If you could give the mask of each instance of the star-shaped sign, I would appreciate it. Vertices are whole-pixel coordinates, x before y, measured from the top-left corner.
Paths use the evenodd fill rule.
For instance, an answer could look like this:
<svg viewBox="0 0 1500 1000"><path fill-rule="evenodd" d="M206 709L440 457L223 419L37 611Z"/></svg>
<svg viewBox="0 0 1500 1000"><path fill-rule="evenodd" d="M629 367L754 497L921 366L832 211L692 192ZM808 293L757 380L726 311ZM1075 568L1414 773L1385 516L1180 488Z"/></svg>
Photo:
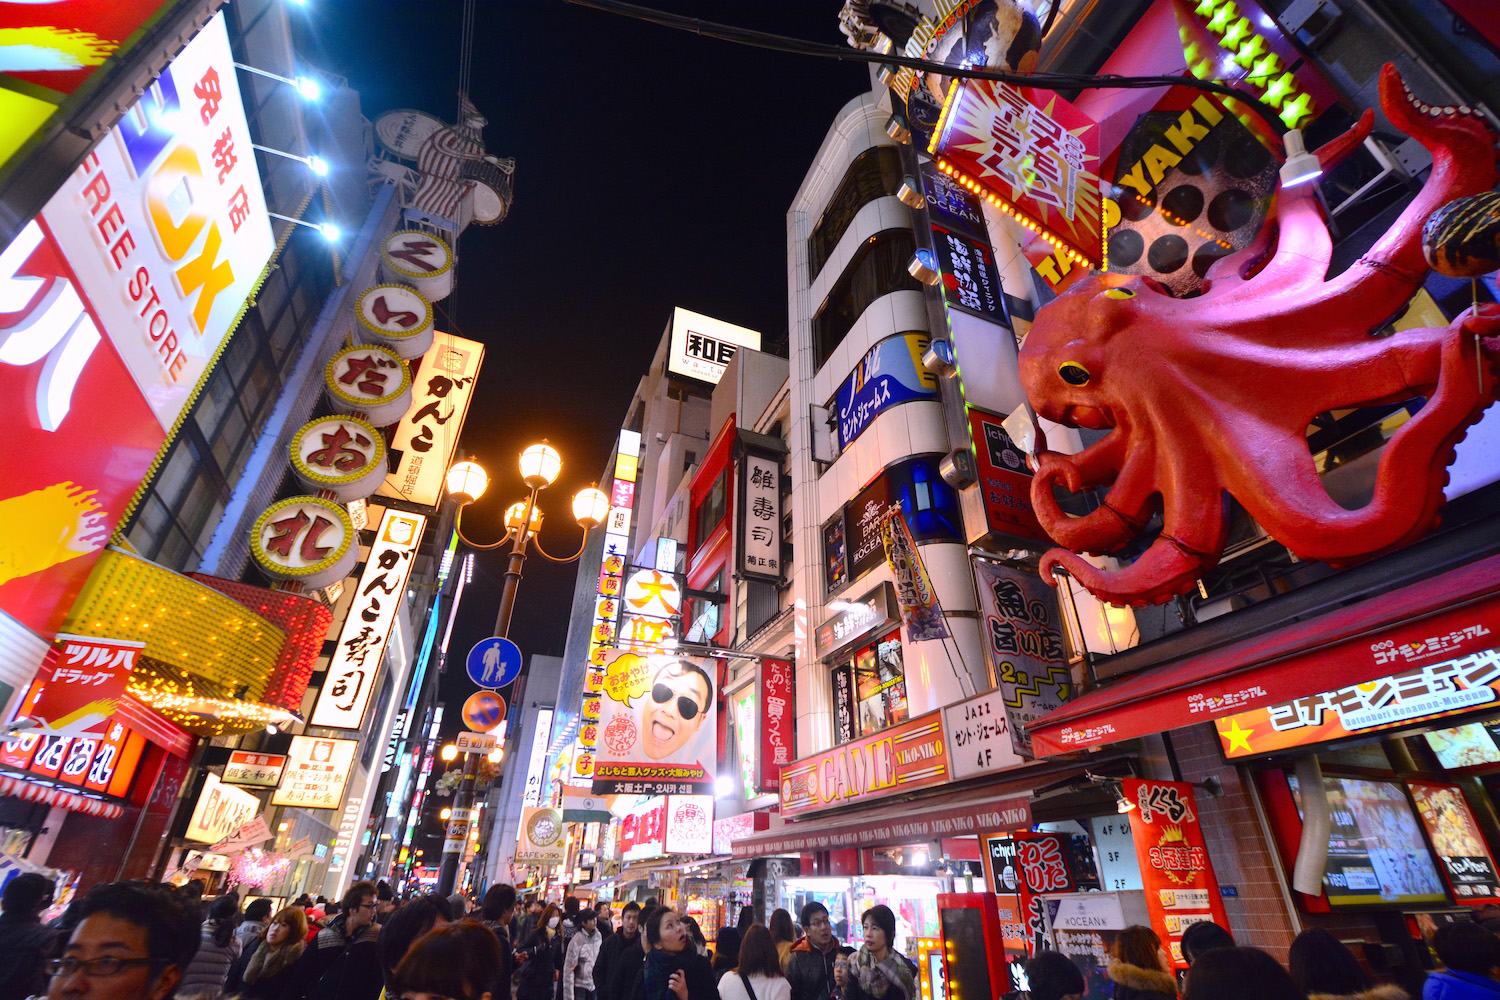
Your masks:
<svg viewBox="0 0 1500 1000"><path fill-rule="evenodd" d="M1226 752L1231 754L1237 749L1241 749L1246 753L1254 753L1253 749L1250 744L1250 739L1253 729L1245 729L1240 727L1238 718L1230 718L1228 727L1220 730L1220 735L1227 743Z"/></svg>

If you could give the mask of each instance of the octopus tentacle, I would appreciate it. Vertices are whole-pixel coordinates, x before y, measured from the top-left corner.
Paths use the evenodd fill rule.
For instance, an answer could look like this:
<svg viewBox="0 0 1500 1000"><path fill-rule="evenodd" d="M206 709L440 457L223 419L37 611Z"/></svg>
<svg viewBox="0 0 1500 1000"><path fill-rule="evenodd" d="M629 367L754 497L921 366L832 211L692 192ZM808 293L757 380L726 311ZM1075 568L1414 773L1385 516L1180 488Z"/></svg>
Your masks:
<svg viewBox="0 0 1500 1000"><path fill-rule="evenodd" d="M1120 548L1139 533L1149 519L1156 490L1153 481L1154 464L1141 452L1128 452L1103 505L1085 515L1073 517L1060 509L1053 494L1053 486L1060 482L1074 492L1106 480L1095 477L1085 478L1078 468L1062 456L1049 453L1043 456L1032 484L1032 504L1041 525L1054 541L1076 551L1105 552Z"/></svg>

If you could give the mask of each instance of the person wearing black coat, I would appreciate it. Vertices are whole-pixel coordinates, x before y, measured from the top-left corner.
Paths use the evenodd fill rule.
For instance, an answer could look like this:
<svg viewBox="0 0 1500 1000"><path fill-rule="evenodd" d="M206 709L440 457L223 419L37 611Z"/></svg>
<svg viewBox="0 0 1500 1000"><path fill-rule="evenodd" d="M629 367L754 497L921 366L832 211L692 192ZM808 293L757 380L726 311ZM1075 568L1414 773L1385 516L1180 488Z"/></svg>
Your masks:
<svg viewBox="0 0 1500 1000"><path fill-rule="evenodd" d="M555 905L548 903L535 927L516 949L517 958L522 959L516 993L516 1000L553 1000L557 975L563 965L562 937L559 911Z"/></svg>
<svg viewBox="0 0 1500 1000"><path fill-rule="evenodd" d="M646 924L646 939L650 947L628 1000L719 1000L717 982L708 959L697 952L687 927L672 908L662 908L653 912Z"/></svg>
<svg viewBox="0 0 1500 1000"><path fill-rule="evenodd" d="M633 901L626 904L621 913L618 930L603 941L594 968L594 985L598 1000L618 1000L618 994L614 986L614 972L619 967L621 954L626 950L631 950L643 959L638 919L640 907ZM627 986L633 983L636 968L631 968Z"/></svg>
<svg viewBox="0 0 1500 1000"><path fill-rule="evenodd" d="M39 995L46 992L48 981L43 968L60 931L42 925L40 916L52 904L55 888L53 881L37 873L22 873L6 884L3 894L3 912L0 916L0 1000L20 1000L34 993Z"/></svg>

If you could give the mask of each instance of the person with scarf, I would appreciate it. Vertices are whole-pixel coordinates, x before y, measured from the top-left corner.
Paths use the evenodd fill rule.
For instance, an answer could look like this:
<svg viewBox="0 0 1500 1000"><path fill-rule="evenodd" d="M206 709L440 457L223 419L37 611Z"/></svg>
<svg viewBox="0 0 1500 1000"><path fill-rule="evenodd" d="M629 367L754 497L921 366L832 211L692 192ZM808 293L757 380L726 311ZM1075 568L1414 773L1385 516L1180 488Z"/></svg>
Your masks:
<svg viewBox="0 0 1500 1000"><path fill-rule="evenodd" d="M264 940L256 944L243 973L239 992L243 1000L286 1000L295 995L293 987L296 982L293 970L305 949L304 940L307 922L303 907L293 905L280 910L267 925Z"/></svg>
<svg viewBox="0 0 1500 1000"><path fill-rule="evenodd" d="M914 963L895 949L896 921L894 913L887 906L877 905L865 911L861 919L865 941L856 954L849 959L846 966L835 965L835 976L845 1000L920 1000L916 978L918 970Z"/></svg>
<svg viewBox="0 0 1500 1000"><path fill-rule="evenodd" d="M674 909L664 907L655 909L646 923L645 934L648 951L640 974L636 980L629 1000L719 1000L719 994L709 960L697 952L688 929Z"/></svg>

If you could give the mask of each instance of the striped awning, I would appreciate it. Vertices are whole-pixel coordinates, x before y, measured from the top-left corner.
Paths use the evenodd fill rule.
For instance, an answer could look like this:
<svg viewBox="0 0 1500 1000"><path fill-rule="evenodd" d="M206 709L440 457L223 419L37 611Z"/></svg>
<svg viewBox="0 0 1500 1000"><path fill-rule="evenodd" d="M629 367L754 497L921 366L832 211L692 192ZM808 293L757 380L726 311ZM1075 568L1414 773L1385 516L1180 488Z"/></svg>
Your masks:
<svg viewBox="0 0 1500 1000"><path fill-rule="evenodd" d="M39 803L106 819L118 819L123 813L123 808L118 804L72 792L17 776L0 776L0 796L12 796L23 801Z"/></svg>

